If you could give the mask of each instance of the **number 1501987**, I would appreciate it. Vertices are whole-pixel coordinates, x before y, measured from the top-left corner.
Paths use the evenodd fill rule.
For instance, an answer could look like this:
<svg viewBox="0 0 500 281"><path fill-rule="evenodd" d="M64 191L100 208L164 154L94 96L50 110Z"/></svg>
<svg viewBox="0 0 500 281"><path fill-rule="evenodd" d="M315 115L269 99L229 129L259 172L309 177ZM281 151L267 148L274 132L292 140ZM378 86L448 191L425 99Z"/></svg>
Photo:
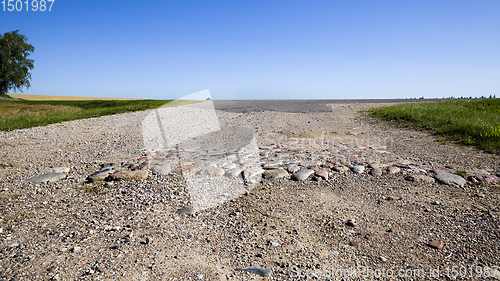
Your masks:
<svg viewBox="0 0 500 281"><path fill-rule="evenodd" d="M55 1L56 0L24 0L26 1L18 0L4 0L0 3L3 4L3 11L21 11L25 10L26 11L51 11L52 6Z"/></svg>

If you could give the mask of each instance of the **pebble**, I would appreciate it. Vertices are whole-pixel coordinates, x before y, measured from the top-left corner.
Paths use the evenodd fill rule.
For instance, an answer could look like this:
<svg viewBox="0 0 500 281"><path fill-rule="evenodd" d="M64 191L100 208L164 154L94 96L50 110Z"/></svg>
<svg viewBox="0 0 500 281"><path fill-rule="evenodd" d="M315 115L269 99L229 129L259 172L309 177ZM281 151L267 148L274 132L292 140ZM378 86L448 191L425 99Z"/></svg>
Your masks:
<svg viewBox="0 0 500 281"><path fill-rule="evenodd" d="M500 177L493 175L474 175L468 177L468 180L475 183L479 183L496 184L500 184Z"/></svg>
<svg viewBox="0 0 500 281"><path fill-rule="evenodd" d="M321 178L325 180L328 180L328 172L325 170L319 170L315 172L314 175Z"/></svg>
<svg viewBox="0 0 500 281"><path fill-rule="evenodd" d="M289 177L289 173L283 169L281 168L277 169L271 170L266 170L263 174L264 178L268 179L272 181L276 180L280 178L287 178Z"/></svg>
<svg viewBox="0 0 500 281"><path fill-rule="evenodd" d="M114 171L115 170L111 167L107 168L104 168L94 173L87 177L87 181L90 182L95 182L104 180L110 173Z"/></svg>
<svg viewBox="0 0 500 281"><path fill-rule="evenodd" d="M445 244L443 242L437 241L431 241L428 243L428 247L429 246L436 249L441 250L444 246Z"/></svg>
<svg viewBox="0 0 500 281"><path fill-rule="evenodd" d="M81 251L81 247L77 246L76 246L72 248L71 251L72 252L77 253L75 252L80 252Z"/></svg>
<svg viewBox="0 0 500 281"><path fill-rule="evenodd" d="M365 169L365 167L361 165L357 165L357 166L352 167L352 169L351 169L354 173L359 174L363 173Z"/></svg>
<svg viewBox="0 0 500 281"><path fill-rule="evenodd" d="M225 170L223 168L217 167L204 167L206 168L202 168L199 172L200 175L205 175L218 176L222 176L225 174Z"/></svg>
<svg viewBox="0 0 500 281"><path fill-rule="evenodd" d="M314 170L306 169L302 169L295 173L294 173L292 177L294 180L301 181L305 180L314 173Z"/></svg>
<svg viewBox="0 0 500 281"><path fill-rule="evenodd" d="M146 170L136 170L132 171L118 171L114 173L109 175L109 178L114 181L120 181L141 180L145 180L148 176L148 171Z"/></svg>
<svg viewBox="0 0 500 281"><path fill-rule="evenodd" d="M357 225L356 221L353 219L349 219L346 224L347 225L352 227L356 227Z"/></svg>
<svg viewBox="0 0 500 281"><path fill-rule="evenodd" d="M238 167L236 168L231 169L226 172L226 176L232 177L235 178L240 177L242 173L243 169Z"/></svg>
<svg viewBox="0 0 500 281"><path fill-rule="evenodd" d="M338 172L343 173L349 170L349 168L345 166L335 166L333 169Z"/></svg>
<svg viewBox="0 0 500 281"><path fill-rule="evenodd" d="M296 165L292 165L287 167L287 171L290 173L294 173L300 170L300 167Z"/></svg>
<svg viewBox="0 0 500 281"><path fill-rule="evenodd" d="M223 169L229 170L237 168L237 165L235 163L231 162L232 163L228 163L222 166Z"/></svg>
<svg viewBox="0 0 500 281"><path fill-rule="evenodd" d="M382 175L382 170L379 168L372 168L369 173L370 173L370 175L378 177Z"/></svg>
<svg viewBox="0 0 500 281"><path fill-rule="evenodd" d="M63 173L47 173L42 175L34 177L28 179L28 181L35 183L56 182L54 181L57 181L66 178L66 175Z"/></svg>
<svg viewBox="0 0 500 281"><path fill-rule="evenodd" d="M194 209L191 207L189 206L185 206L181 208L175 213L178 214L192 214L194 213Z"/></svg>
<svg viewBox="0 0 500 281"><path fill-rule="evenodd" d="M439 173L434 176L434 178L439 182L448 185L453 185L462 187L466 182L467 181L463 178L461 176L449 173Z"/></svg>
<svg viewBox="0 0 500 281"><path fill-rule="evenodd" d="M151 167L151 171L156 174L161 175L166 175L170 173L171 173L171 168L169 164L165 164L163 165L154 165Z"/></svg>
<svg viewBox="0 0 500 281"><path fill-rule="evenodd" d="M259 266L254 266L243 269L241 268L236 268L235 271L242 271L247 272L258 275L264 277L270 277L272 272L272 270L271 269L267 269Z"/></svg>
<svg viewBox="0 0 500 281"><path fill-rule="evenodd" d="M391 166L387 168L387 173L390 174L395 174L400 172L400 168L393 166Z"/></svg>
<svg viewBox="0 0 500 281"><path fill-rule="evenodd" d="M246 180L248 180L262 174L265 171L260 167L252 167L245 169L243 172L243 178Z"/></svg>
<svg viewBox="0 0 500 281"><path fill-rule="evenodd" d="M431 183L435 182L435 179L431 177L424 175L410 175L406 177L406 181L407 180L415 182L422 182Z"/></svg>

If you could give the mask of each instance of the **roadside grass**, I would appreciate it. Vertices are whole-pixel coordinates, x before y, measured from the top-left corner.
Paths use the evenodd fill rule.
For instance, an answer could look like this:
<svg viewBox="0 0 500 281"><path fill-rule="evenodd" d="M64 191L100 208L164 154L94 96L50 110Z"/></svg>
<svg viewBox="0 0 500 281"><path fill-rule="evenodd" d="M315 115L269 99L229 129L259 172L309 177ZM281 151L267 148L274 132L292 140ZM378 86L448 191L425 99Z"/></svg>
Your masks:
<svg viewBox="0 0 500 281"><path fill-rule="evenodd" d="M475 101L450 101L419 103L407 103L395 105L387 107L375 108L369 110L372 116L381 118L414 128L427 129L450 140L456 141L463 144L476 146L487 151L494 153L500 153L500 99L486 99Z"/></svg>
<svg viewBox="0 0 500 281"><path fill-rule="evenodd" d="M24 100L18 101L0 100L0 131L10 131L16 129L20 129L46 125L67 121L103 116L128 112L141 111L151 109L158 108L170 102L172 100L105 100L59 101L28 101Z"/></svg>

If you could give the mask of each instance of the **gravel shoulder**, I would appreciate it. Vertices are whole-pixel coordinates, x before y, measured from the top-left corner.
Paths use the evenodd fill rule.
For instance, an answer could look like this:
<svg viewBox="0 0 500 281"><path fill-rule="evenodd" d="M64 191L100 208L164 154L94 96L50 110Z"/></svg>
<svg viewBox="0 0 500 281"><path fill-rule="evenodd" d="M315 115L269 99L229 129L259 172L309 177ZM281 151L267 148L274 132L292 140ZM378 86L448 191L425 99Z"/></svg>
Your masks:
<svg viewBox="0 0 500 281"><path fill-rule="evenodd" d="M303 112L296 110L216 110L222 128L243 127L254 130L261 164L265 171L288 169L294 162L298 168L311 170L315 173L305 180L293 180L291 175L274 179L262 178L243 195L214 207L194 212L181 208L192 205L190 193L183 174L173 168L170 174L155 173L144 164L148 177L140 180L86 182L87 177L102 168L104 163L127 163L140 166L146 155L140 122L152 111L130 113L66 122L47 126L0 133L0 280L262 280L258 274L236 269L257 266L273 270L268 280L309 280L315 274L322 280L341 280L330 275L358 271L352 280L364 280L361 269L392 270L394 279L399 279L398 272L402 269L414 279L431 279L431 270L439 269L440 280L456 266L468 269L457 274L463 280L473 280L494 272L486 268L500 265L499 186L494 184L466 182L464 186L448 185L433 181L436 172L498 175L500 171L498 156L479 151L474 148L445 143L426 132L402 128L386 122L368 117L358 111L390 103L357 103L322 104L322 110ZM70 167L64 179L46 183L33 183L27 180L58 167ZM386 167L398 168L399 172L387 173ZM382 175L372 175L375 168L381 168ZM207 174L207 181L218 176Z"/></svg>

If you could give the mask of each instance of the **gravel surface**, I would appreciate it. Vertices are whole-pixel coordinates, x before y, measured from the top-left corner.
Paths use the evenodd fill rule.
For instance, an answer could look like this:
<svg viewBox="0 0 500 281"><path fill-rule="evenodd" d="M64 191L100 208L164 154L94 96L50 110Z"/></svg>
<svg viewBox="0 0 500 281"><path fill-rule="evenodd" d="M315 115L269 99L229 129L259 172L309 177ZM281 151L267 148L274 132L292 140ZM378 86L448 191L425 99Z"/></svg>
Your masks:
<svg viewBox="0 0 500 281"><path fill-rule="evenodd" d="M500 265L499 186L480 180L488 178L492 183L500 172L498 156L442 141L426 132L397 127L389 123L367 117L358 111L388 103L338 103L321 105L333 109L309 112L216 110L221 129L239 128L244 141L239 145L227 145L225 150L215 145L204 151L192 143L203 143L214 135L187 142L182 146L151 150L144 146L142 123L152 111L130 113L61 123L47 126L0 133L0 279L5 280L261 280L342 280L354 280L380 276L382 280L406 278L412 280L452 278L475 280L500 272L486 268ZM463 178L481 174L462 186L433 180L436 174L459 174ZM52 182L36 183L28 180L47 173L65 174L64 178ZM294 180L293 174L307 169L314 171L305 178ZM89 180L89 176L100 171L105 179ZM205 184L207 189L193 191L193 187L200 188ZM115 175L127 175L120 180Z"/></svg>

